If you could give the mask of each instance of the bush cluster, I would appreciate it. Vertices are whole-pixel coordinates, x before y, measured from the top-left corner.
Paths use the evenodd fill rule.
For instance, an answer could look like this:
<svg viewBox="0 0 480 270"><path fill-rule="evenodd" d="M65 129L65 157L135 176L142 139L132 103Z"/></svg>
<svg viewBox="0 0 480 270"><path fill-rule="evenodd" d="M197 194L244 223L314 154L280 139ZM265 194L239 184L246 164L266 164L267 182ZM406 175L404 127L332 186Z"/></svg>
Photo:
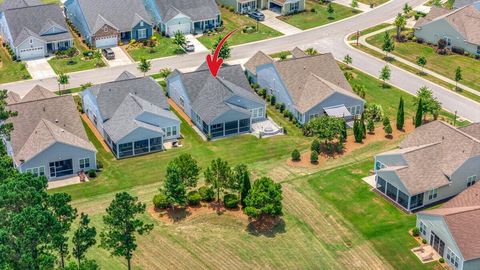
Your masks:
<svg viewBox="0 0 480 270"><path fill-rule="evenodd" d="M164 209L170 206L170 205L165 195L162 192L154 196L153 201L153 203L156 209Z"/></svg>
<svg viewBox="0 0 480 270"><path fill-rule="evenodd" d="M238 196L234 194L230 194L228 193L224 195L224 204L226 208L231 209L235 208L238 206L239 200Z"/></svg>
<svg viewBox="0 0 480 270"><path fill-rule="evenodd" d="M215 193L213 189L211 187L205 186L203 186L199 188L198 192L200 196L202 201L209 202L213 201L215 197Z"/></svg>
<svg viewBox="0 0 480 270"><path fill-rule="evenodd" d="M187 195L187 200L188 204L192 206L196 206L200 204L202 198L199 192L195 190L196 191L190 191Z"/></svg>

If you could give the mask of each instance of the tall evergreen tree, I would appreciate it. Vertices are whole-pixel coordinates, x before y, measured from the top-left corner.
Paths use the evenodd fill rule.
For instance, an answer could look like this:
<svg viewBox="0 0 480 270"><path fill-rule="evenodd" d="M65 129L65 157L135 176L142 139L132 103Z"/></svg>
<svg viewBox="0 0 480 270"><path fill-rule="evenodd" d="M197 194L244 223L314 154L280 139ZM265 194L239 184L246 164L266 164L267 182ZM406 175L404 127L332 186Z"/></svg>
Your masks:
<svg viewBox="0 0 480 270"><path fill-rule="evenodd" d="M251 183L250 178L248 173L247 177L243 177L243 181L241 190L240 195L240 202L243 208L244 206L245 208L245 200L248 195L249 192L251 188Z"/></svg>
<svg viewBox="0 0 480 270"><path fill-rule="evenodd" d="M366 138L366 132L367 134L366 130L365 119L365 114L363 113L361 114L360 123L360 129L362 133L363 138Z"/></svg>
<svg viewBox="0 0 480 270"><path fill-rule="evenodd" d="M399 130L403 130L404 124L404 101L402 96L400 99L398 110L397 112L396 127Z"/></svg>
<svg viewBox="0 0 480 270"><path fill-rule="evenodd" d="M166 178L164 184L163 191L165 195L167 200L171 204L172 209L176 206L174 205L183 206L187 203L187 191L186 186L183 180L182 180L180 168L173 160L167 165L166 172Z"/></svg>
<svg viewBox="0 0 480 270"><path fill-rule="evenodd" d="M77 260L79 268L81 264L81 260L85 257L85 255L88 249L96 244L96 240L95 238L97 234L95 227L89 226L90 220L87 214L85 214L82 212L80 216L80 220L78 228L75 231L72 239L73 249L72 253L74 258Z"/></svg>
<svg viewBox="0 0 480 270"><path fill-rule="evenodd" d="M357 119L354 120L354 125L353 130L354 134L355 142L360 143L363 141L363 132L360 125L360 121Z"/></svg>
<svg viewBox="0 0 480 270"><path fill-rule="evenodd" d="M216 192L217 198L217 202L220 202L220 196L224 189L228 188L231 175L231 169L226 161L219 158L214 159L204 173L205 175L205 180L207 184L211 185Z"/></svg>
<svg viewBox="0 0 480 270"><path fill-rule="evenodd" d="M340 140L342 143L346 142L347 138L347 124L345 119L343 119L343 127L341 131Z"/></svg>
<svg viewBox="0 0 480 270"><path fill-rule="evenodd" d="M419 99L418 104L418 105L415 118L415 127L418 127L422 125L423 109L422 99Z"/></svg>

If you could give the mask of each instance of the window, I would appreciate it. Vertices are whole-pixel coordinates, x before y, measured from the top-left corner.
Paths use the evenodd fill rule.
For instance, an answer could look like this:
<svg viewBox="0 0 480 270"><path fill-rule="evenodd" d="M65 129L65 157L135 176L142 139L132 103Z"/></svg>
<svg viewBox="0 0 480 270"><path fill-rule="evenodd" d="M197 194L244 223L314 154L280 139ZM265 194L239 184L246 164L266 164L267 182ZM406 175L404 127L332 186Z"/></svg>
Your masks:
<svg viewBox="0 0 480 270"><path fill-rule="evenodd" d="M386 189L386 181L377 175L377 179L376 188L383 193L385 193Z"/></svg>
<svg viewBox="0 0 480 270"><path fill-rule="evenodd" d="M408 209L408 206L409 196L402 192L403 191L398 190L398 194L397 203L406 209Z"/></svg>
<svg viewBox="0 0 480 270"><path fill-rule="evenodd" d="M104 32L108 32L108 26L105 25L103 28L103 30Z"/></svg>
<svg viewBox="0 0 480 270"><path fill-rule="evenodd" d="M467 178L467 187L469 187L476 183L477 177L476 175L473 175Z"/></svg>
<svg viewBox="0 0 480 270"><path fill-rule="evenodd" d="M150 141L150 151L155 151L162 150L162 138L160 137L156 137L158 138L151 138Z"/></svg>
<svg viewBox="0 0 480 270"><path fill-rule="evenodd" d="M319 113L315 113L317 114L310 114L310 118L308 119L318 118L320 116Z"/></svg>
<svg viewBox="0 0 480 270"><path fill-rule="evenodd" d="M144 153L149 152L149 148L148 143L149 145L149 140L147 139L143 140L137 141L134 142L134 151L135 155L141 154Z"/></svg>
<svg viewBox="0 0 480 270"><path fill-rule="evenodd" d="M451 38L447 37L443 38L445 39L447 46L451 46Z"/></svg>
<svg viewBox="0 0 480 270"><path fill-rule="evenodd" d="M480 46L477 46L477 54L480 55Z"/></svg>
<svg viewBox="0 0 480 270"><path fill-rule="evenodd" d="M142 20L140 23L141 28L142 27L144 26L144 22Z"/></svg>
<svg viewBox="0 0 480 270"><path fill-rule="evenodd" d="M179 99L180 99L180 104L183 109L184 105L184 99L181 95Z"/></svg>
<svg viewBox="0 0 480 270"><path fill-rule="evenodd" d="M31 44L33 44L33 39L30 39L29 42Z"/></svg>
<svg viewBox="0 0 480 270"><path fill-rule="evenodd" d="M177 126L172 126L172 136L176 136L177 134Z"/></svg>
<svg viewBox="0 0 480 270"><path fill-rule="evenodd" d="M420 223L420 229L419 227L420 233L424 236L426 236L427 232L427 227L421 220Z"/></svg>
<svg viewBox="0 0 480 270"><path fill-rule="evenodd" d="M410 199L410 209L412 209L423 206L423 203L424 193L420 193L420 194L413 196Z"/></svg>
<svg viewBox="0 0 480 270"><path fill-rule="evenodd" d="M90 166L90 162L89 158L84 158L79 160L80 168L82 169L89 168Z"/></svg>
<svg viewBox="0 0 480 270"><path fill-rule="evenodd" d="M384 168L387 166L385 165L379 161L376 161L375 166L375 170L379 170Z"/></svg>
<svg viewBox="0 0 480 270"><path fill-rule="evenodd" d="M251 117L254 118L260 118L264 116L264 109L262 108L255 108L257 109L252 109L250 110L251 114Z"/></svg>
<svg viewBox="0 0 480 270"><path fill-rule="evenodd" d="M73 164L72 159L67 159L69 160L63 160L49 163L50 171L50 177L60 177L73 174Z"/></svg>
<svg viewBox="0 0 480 270"><path fill-rule="evenodd" d="M390 184L387 181L387 190L386 195L394 201L396 202L397 200L397 191L398 189L394 186Z"/></svg>
<svg viewBox="0 0 480 270"><path fill-rule="evenodd" d="M214 137L223 136L224 134L223 127L223 123L219 123L221 124L215 124L210 126L210 132L213 138Z"/></svg>
<svg viewBox="0 0 480 270"><path fill-rule="evenodd" d="M431 200L437 198L438 192L438 190L437 189L433 189L429 191L428 194L428 199Z"/></svg>
<svg viewBox="0 0 480 270"><path fill-rule="evenodd" d="M226 122L225 125L225 135L233 134L238 133L238 128L239 124L238 121L232 121L230 122Z"/></svg>
<svg viewBox="0 0 480 270"><path fill-rule="evenodd" d="M294 2L296 3L291 3L290 6L290 11L298 11L299 9L299 2Z"/></svg>
<svg viewBox="0 0 480 270"><path fill-rule="evenodd" d="M145 39L147 37L146 30L147 29L139 29L138 32L138 37L136 38L141 39Z"/></svg>
<svg viewBox="0 0 480 270"><path fill-rule="evenodd" d="M459 266L459 262L460 260L458 256L449 248L447 250L447 260L452 267L453 265L456 270Z"/></svg>
<svg viewBox="0 0 480 270"><path fill-rule="evenodd" d="M125 144L120 144L118 145L119 151L119 157L133 156L133 144L131 143L123 143Z"/></svg>
<svg viewBox="0 0 480 270"><path fill-rule="evenodd" d="M45 174L45 167L43 166L39 167L31 168L25 170L26 173L30 173L33 174L33 175L38 177L39 176L44 176Z"/></svg>
<svg viewBox="0 0 480 270"><path fill-rule="evenodd" d="M243 132L250 131L250 119L243 119L239 121L239 132Z"/></svg>

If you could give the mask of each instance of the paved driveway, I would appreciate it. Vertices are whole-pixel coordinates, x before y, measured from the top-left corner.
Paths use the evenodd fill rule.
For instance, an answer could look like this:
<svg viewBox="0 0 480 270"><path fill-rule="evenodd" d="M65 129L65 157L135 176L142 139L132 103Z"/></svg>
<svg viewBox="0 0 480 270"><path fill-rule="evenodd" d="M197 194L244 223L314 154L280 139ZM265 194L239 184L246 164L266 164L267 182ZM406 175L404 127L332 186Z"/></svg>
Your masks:
<svg viewBox="0 0 480 270"><path fill-rule="evenodd" d="M128 65L134 63L134 62L128 55L121 47L116 46L116 47L111 48L115 55L115 59L111 60L104 59L106 62L108 66L113 67Z"/></svg>
<svg viewBox="0 0 480 270"><path fill-rule="evenodd" d="M39 80L47 78L56 77L56 74L49 64L48 62L48 58L39 58L41 59L27 60L25 61L26 67L31 76L33 80Z"/></svg>
<svg viewBox="0 0 480 270"><path fill-rule="evenodd" d="M276 18L279 14L274 12L270 10L263 10L262 12L265 16L265 20L261 23L267 26L280 32L285 35L289 35L299 33L303 31L281 20Z"/></svg>
<svg viewBox="0 0 480 270"><path fill-rule="evenodd" d="M190 34L185 36L187 40L192 42L195 48L195 52L192 53L200 53L209 52L209 51L201 42L200 43L196 37ZM190 54L192 54L191 52Z"/></svg>

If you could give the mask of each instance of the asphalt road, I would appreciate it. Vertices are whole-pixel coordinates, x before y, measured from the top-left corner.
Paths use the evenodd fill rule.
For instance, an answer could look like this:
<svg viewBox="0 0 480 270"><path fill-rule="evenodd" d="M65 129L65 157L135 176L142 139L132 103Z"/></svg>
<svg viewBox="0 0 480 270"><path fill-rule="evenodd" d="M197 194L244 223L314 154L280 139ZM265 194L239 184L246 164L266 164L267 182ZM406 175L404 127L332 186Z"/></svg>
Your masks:
<svg viewBox="0 0 480 270"><path fill-rule="evenodd" d="M386 63L374 57L352 48L344 42L344 38L350 33L376 25L394 17L401 11L405 3L415 6L422 4L425 0L393 0L388 3L368 12L331 24L292 35L232 47L232 56L229 62L236 63L242 63L259 50L269 53L292 49L295 45L303 48L314 47L321 53L330 52L338 59L342 59L347 54L353 57L353 66L377 77L381 69ZM480 104L455 93L408 72L402 70L391 65L392 75L390 83L414 95L418 89L423 86L429 87L437 98L441 101L444 108L452 112L457 111L458 115L471 121L480 122ZM141 75L136 68L136 63L126 66L97 69L70 74L70 83L67 87L76 87L87 82L98 83L110 81L114 79L125 70L137 75ZM155 73L164 67L184 69L198 67L204 60L207 53L196 53L153 60L151 73ZM31 89L34 85L39 84L49 89L58 89L56 78L48 79L23 81L2 85L1 88L12 90L22 95Z"/></svg>

